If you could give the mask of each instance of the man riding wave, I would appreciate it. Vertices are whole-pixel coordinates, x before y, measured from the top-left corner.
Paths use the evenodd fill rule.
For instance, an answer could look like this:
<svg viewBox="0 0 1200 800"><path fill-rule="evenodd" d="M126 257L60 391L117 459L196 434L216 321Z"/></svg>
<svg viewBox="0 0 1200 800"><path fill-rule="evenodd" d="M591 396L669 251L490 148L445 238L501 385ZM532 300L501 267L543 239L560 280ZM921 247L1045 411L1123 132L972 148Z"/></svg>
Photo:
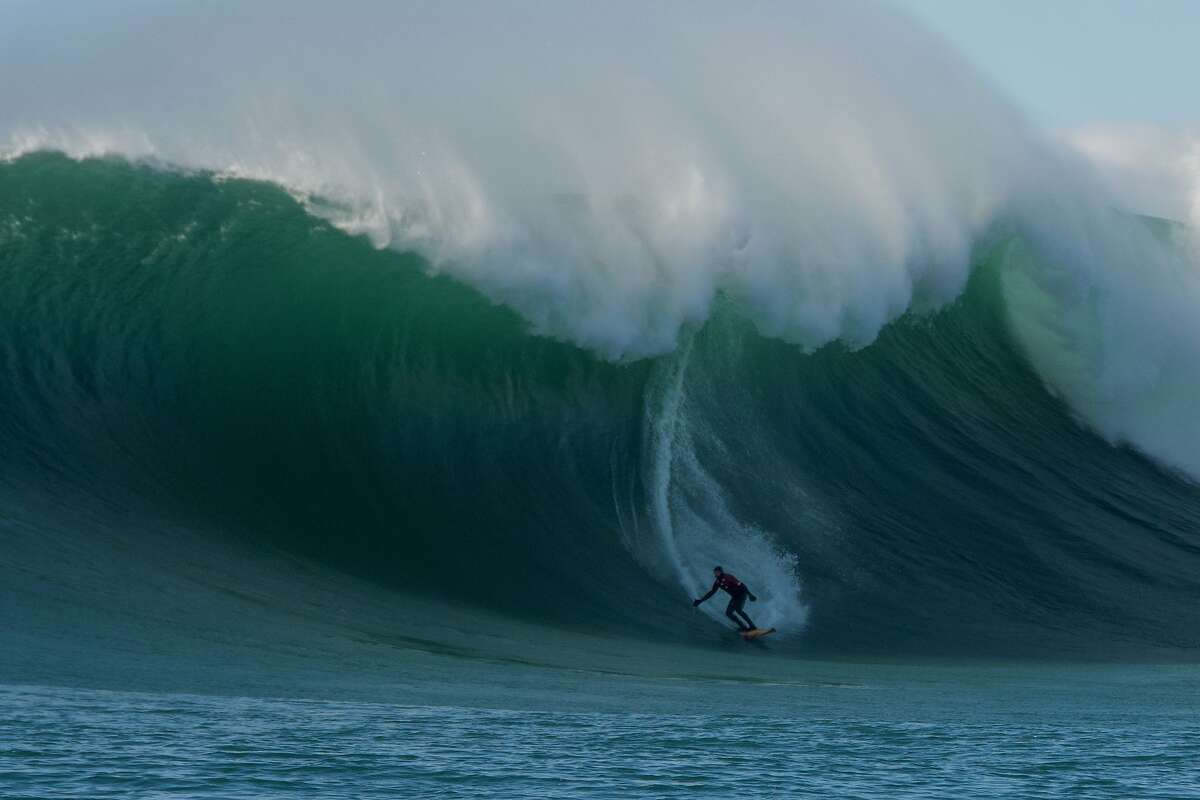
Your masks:
<svg viewBox="0 0 1200 800"><path fill-rule="evenodd" d="M715 580L711 589L704 596L693 601L693 606L696 607L710 598L720 589L728 593L731 597L724 614L732 620L741 632L755 630L756 626L743 609L747 597L752 603L758 599L749 591L747 586L730 573L725 572L721 566L716 566L713 570Z"/></svg>

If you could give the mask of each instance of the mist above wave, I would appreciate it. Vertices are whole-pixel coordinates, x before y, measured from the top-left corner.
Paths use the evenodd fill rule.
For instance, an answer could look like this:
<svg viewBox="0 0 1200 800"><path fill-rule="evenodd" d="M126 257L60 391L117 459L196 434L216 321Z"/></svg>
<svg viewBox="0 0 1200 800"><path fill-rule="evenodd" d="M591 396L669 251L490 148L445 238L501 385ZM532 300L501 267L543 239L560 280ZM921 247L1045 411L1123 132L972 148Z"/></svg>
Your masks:
<svg viewBox="0 0 1200 800"><path fill-rule="evenodd" d="M838 338L860 346L917 300L939 303L962 288L971 244L1029 171L1030 145L1021 120L955 57L909 22L872 4L624 5L598 7L520 3L488 8L440 4L368 5L335 11L313 4L250 8L160 9L133 3L123 22L107 16L92 28L46 24L75 31L67 57L19 47L4 60L19 60L38 90L6 91L15 147L53 146L82 154L113 152L278 181L322 199L321 211L381 244L413 249L523 313L540 330L618 357L638 357L671 350L683 325L705 319L714 294L722 288L740 296L764 331L812 348Z"/></svg>
<svg viewBox="0 0 1200 800"><path fill-rule="evenodd" d="M863 347L903 312L947 303L964 287L975 245L985 232L1014 225L1038 253L1019 268L1027 290L1012 292L1014 328L1046 382L1112 441L1127 441L1198 476L1200 432L1184 418L1200 383L1197 271L1187 248L1112 222L1122 198L1083 161L1043 138L962 59L907 18L875 3L627 4L342 4L335 8L311 2L187 8L128 2L51 11L19 3L1 43L0 68L21 78L0 88L1 134L11 153L54 147L76 155L116 154L278 182L307 197L311 209L381 245L410 250L520 312L537 330L620 360L671 352L684 329L704 322L719 291L735 297L762 332L813 349L834 340Z"/></svg>

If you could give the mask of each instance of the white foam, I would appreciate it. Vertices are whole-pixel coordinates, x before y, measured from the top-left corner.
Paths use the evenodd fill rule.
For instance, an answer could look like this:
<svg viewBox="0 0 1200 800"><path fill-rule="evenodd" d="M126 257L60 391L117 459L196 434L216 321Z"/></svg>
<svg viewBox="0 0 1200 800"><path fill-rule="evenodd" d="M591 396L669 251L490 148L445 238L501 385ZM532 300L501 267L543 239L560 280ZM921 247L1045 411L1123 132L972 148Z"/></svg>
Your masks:
<svg viewBox="0 0 1200 800"><path fill-rule="evenodd" d="M288 3L286 16L265 8L160 9L150 16L135 3L124 26L116 13L93 31L73 64L71 48L36 46L36 34L51 38L57 23L15 39L0 66L38 81L0 91L14 153L45 145L80 156L119 153L280 182L307 196L324 198L334 221L383 245L412 249L523 313L540 332L577 342L616 359L670 352L685 325L704 319L715 294L722 288L741 297L765 332L814 348L838 337L861 346L917 299L947 301L963 286L971 242L1004 202L1026 162L1022 122L959 62L901 17L866 3L762 5L739 9L666 2L588 7L543 4L388 6L373 4L338 14L314 4ZM95 47L104 57L81 63Z"/></svg>
<svg viewBox="0 0 1200 800"><path fill-rule="evenodd" d="M1110 194L1119 199L1122 205L1142 213L1189 222L1192 227L1200 227L1200 130L1170 130L1151 125L1094 124L1068 133L1066 141L1086 156L1107 184Z"/></svg>
<svg viewBox="0 0 1200 800"><path fill-rule="evenodd" d="M809 610L803 600L797 560L771 533L739 519L730 509L722 487L696 455L696 437L713 438L701 421L688 413L688 386L686 378L690 354L690 341L675 357L662 361L652 382L646 419L644 463L650 521L648 531L626 531L628 545L648 566L675 579L686 597L699 597L711 587L713 566L721 565L741 579L756 595L758 601L745 609L759 627L779 627L784 635L795 635L805 628ZM723 622L724 599L718 597L701 607L706 614Z"/></svg>
<svg viewBox="0 0 1200 800"><path fill-rule="evenodd" d="M1092 427L1114 443L1129 444L1200 481L1200 320L1200 274L1191 233L1183 228L1154 232L1144 221L1111 210L1085 209L1058 218L1063 227L1036 235L1032 252L1018 252L1010 259L1003 283L1010 326L1044 380Z"/></svg>
<svg viewBox="0 0 1200 800"><path fill-rule="evenodd" d="M1054 319L1013 323L1043 378L1101 432L1200 476L1200 432L1193 421L1199 336L1194 251L1114 229L1108 209L1125 204L1114 180L1097 180L1086 163L1042 139L959 58L905 17L875 3L690 3L318 4L157 6L126 0L99 17L81 6L40 13L31 5L0 32L0 71L21 78L0 84L0 138L11 155L49 146L80 156L118 154L280 182L338 224L383 246L418 249L435 265L518 310L538 332L570 340L616 360L671 352L685 329L705 319L719 291L736 297L762 331L812 349L835 339L863 347L905 310L948 302L966 283L972 244L999 219L1015 221L1042 252L1027 280L1049 299ZM1130 203L1154 197L1152 180L1130 194ZM1200 158L1194 150L1169 169L1192 169ZM1058 355L1046 351L1047 329L1056 330Z"/></svg>

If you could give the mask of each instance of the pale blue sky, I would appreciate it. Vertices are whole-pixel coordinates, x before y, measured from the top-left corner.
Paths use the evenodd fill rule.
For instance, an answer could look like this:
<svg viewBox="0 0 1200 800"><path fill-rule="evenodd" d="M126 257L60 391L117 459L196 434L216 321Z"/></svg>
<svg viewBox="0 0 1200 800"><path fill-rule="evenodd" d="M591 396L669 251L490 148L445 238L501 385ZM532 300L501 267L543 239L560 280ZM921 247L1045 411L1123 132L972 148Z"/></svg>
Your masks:
<svg viewBox="0 0 1200 800"><path fill-rule="evenodd" d="M1200 127L1200 0L888 0L909 11L947 39L1038 122L1051 128L1072 128L1095 122L1141 122L1170 127Z"/></svg>
<svg viewBox="0 0 1200 800"><path fill-rule="evenodd" d="M1036 121L1050 128L1074 128L1091 123L1145 123L1172 128L1200 129L1200 0L881 0L905 10L950 42ZM35 25L51 20L66 26L71 17L50 9L39 0L0 0L0 17L24 19ZM130 0L125 5L155 7L155 0ZM94 13L86 17L91 25L98 19ZM91 6L105 9L106 3L96 1Z"/></svg>

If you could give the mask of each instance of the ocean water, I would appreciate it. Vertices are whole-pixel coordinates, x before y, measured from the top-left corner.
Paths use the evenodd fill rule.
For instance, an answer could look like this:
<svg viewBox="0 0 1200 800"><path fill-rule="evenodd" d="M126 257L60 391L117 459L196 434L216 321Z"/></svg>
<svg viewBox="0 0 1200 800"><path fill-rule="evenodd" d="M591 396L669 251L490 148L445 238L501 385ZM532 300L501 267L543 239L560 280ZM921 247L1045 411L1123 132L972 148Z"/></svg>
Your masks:
<svg viewBox="0 0 1200 800"><path fill-rule="evenodd" d="M0 691L6 713L0 725L0 770L8 797L347 797L499 797L526 798L625 797L817 797L1186 798L1200 795L1200 725L1197 721L1198 674L1194 668L933 666L913 667L811 664L796 670L791 683L694 676L686 682L599 675L509 674L503 679L522 685L518 693L460 684L471 705L419 705L421 692L398 691L381 700L287 699L12 686ZM444 663L443 679L454 683L469 676Z"/></svg>
<svg viewBox="0 0 1200 800"><path fill-rule="evenodd" d="M0 84L0 797L1012 797L1200 797L1200 459L1200 271L1193 219L1149 217L1028 121L945 45L876 3L554 7L295 3L280 9L170 8L119 2L103 21L82 8L0 29L0 71L33 78ZM719 598L693 609L720 563L758 595L746 610L774 635L746 644L729 627Z"/></svg>

